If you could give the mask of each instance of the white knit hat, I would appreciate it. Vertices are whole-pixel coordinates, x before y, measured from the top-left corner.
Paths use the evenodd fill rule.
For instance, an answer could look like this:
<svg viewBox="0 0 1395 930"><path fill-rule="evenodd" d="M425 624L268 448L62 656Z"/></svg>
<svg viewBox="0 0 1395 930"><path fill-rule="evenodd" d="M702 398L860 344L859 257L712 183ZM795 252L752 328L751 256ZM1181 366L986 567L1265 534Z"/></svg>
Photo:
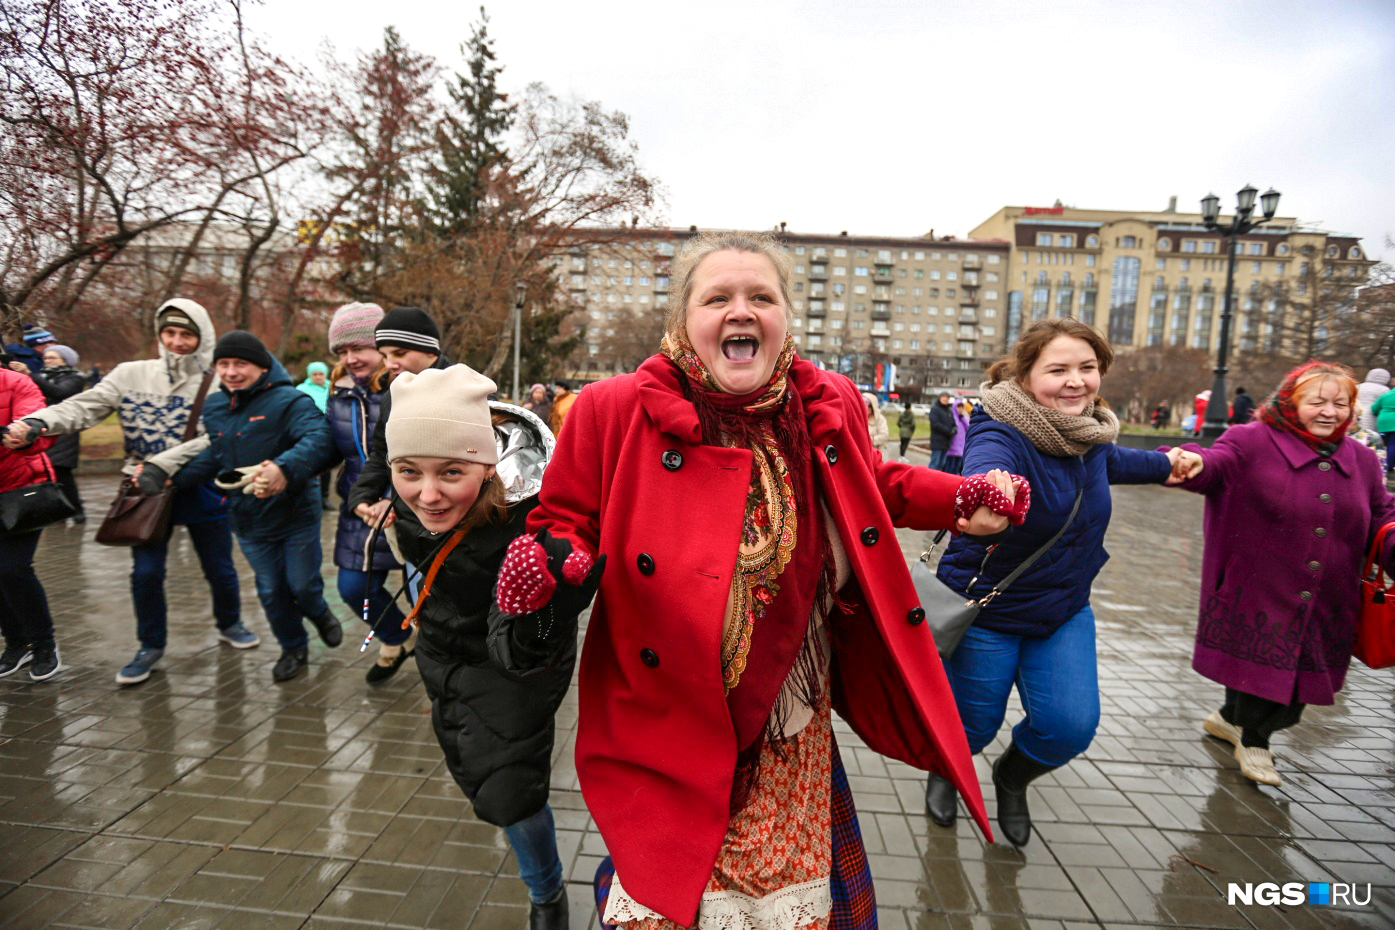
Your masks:
<svg viewBox="0 0 1395 930"><path fill-rule="evenodd" d="M398 375L391 383L391 406L385 431L389 461L404 457L434 457L463 460L492 465L497 464L498 456L487 397L497 389L494 382L462 363L443 369L428 369L418 374L407 372Z"/></svg>

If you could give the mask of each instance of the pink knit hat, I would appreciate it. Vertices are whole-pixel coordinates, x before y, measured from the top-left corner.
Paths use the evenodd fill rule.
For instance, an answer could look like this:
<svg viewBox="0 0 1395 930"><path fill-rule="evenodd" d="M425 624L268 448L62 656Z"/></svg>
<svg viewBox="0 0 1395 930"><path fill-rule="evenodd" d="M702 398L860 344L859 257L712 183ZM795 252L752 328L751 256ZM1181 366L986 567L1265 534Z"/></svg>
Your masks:
<svg viewBox="0 0 1395 930"><path fill-rule="evenodd" d="M337 353L340 348L367 347L371 348L375 346L374 328L386 313L378 304L354 302L342 306L336 310L330 322L328 336L330 353Z"/></svg>

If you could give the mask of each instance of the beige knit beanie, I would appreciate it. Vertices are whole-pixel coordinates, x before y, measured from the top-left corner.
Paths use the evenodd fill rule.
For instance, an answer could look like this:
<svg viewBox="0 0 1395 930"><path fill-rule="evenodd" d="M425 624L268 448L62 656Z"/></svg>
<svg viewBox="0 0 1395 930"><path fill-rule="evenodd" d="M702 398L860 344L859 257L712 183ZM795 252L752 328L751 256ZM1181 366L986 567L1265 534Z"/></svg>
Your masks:
<svg viewBox="0 0 1395 930"><path fill-rule="evenodd" d="M389 462L404 457L434 457L456 459L492 465L497 464L498 456L487 397L497 389L494 382L462 363L442 369L428 369L418 374L407 372L398 375L391 383L391 406L386 428Z"/></svg>

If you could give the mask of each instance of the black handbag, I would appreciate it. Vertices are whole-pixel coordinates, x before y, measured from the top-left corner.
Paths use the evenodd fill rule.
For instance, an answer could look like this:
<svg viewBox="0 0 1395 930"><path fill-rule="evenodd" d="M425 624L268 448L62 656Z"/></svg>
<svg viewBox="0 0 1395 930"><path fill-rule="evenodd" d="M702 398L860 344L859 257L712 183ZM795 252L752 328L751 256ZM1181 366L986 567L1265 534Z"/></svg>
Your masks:
<svg viewBox="0 0 1395 930"><path fill-rule="evenodd" d="M1077 514L1083 494L1083 488L1077 492L1074 505L1066 521L1052 537L982 597L972 598L971 592L985 568L996 546L988 547L978 571L967 587L970 597L955 591L939 579L929 559L948 531L943 529L935 536L929 548L912 564L910 574L941 659L950 657L982 608L1002 593L1060 539Z"/></svg>
<svg viewBox="0 0 1395 930"><path fill-rule="evenodd" d="M49 480L0 493L0 532L9 535L30 532L51 524L61 522L77 514L77 508L56 482L51 468L45 456L44 460Z"/></svg>

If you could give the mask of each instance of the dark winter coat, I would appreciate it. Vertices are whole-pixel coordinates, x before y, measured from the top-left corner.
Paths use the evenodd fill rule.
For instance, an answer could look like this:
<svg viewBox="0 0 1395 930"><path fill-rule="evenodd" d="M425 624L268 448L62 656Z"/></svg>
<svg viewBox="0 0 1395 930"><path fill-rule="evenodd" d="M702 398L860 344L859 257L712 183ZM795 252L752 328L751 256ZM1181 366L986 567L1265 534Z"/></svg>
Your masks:
<svg viewBox="0 0 1395 930"><path fill-rule="evenodd" d="M916 424L914 412L908 407L903 409L898 418L898 429L902 438L913 437L916 428Z"/></svg>
<svg viewBox="0 0 1395 930"><path fill-rule="evenodd" d="M370 527L354 514L348 500L351 489L363 470L380 416L380 404L389 396L385 386L381 391L373 391L368 384L358 382L346 374L333 385L328 403L327 415L335 447L344 464L339 473L335 487L341 499L334 545L334 563L337 567L359 571L363 570L364 550L371 531ZM384 536L380 534L375 544L370 569L375 570L388 570L399 567Z"/></svg>
<svg viewBox="0 0 1395 930"><path fill-rule="evenodd" d="M82 375L72 368L65 367L45 368L32 375L43 396L47 406L55 405L86 390L86 383ZM55 468L77 468L79 454L80 434L75 432L57 436L47 455Z"/></svg>
<svg viewBox="0 0 1395 930"><path fill-rule="evenodd" d="M1193 662L1194 670L1218 683L1279 703L1332 704L1344 681L1351 656L1358 610L1358 573L1378 528L1395 519L1395 501L1386 490L1381 461L1373 452L1351 438L1344 439L1330 458L1324 458L1296 437L1257 421L1227 430L1210 449L1183 446L1204 456L1203 473L1181 487L1206 495L1200 613ZM1387 572L1395 570L1395 542L1388 538L1382 555Z"/></svg>
<svg viewBox="0 0 1395 930"><path fill-rule="evenodd" d="M388 463L385 427L390 414L391 396L388 390L381 394L378 420L373 433L373 442L366 461L345 502L350 512L361 503L373 504L387 496L390 488L390 471ZM454 363L442 354L430 368L443 369Z"/></svg>
<svg viewBox="0 0 1395 930"><path fill-rule="evenodd" d="M937 400L931 407L929 418L931 430L930 447L932 451L947 451L957 428L951 405L942 404Z"/></svg>
<svg viewBox="0 0 1395 930"><path fill-rule="evenodd" d="M450 770L481 820L504 827L535 814L547 802L555 728L554 716L569 688L576 657L577 614L553 617L552 634L539 652L522 652L510 642L515 618L500 612L494 597L499 568L509 544L525 532L526 517L536 505L536 495L509 504L506 523L473 528L445 559L422 606L415 657L432 706L432 723ZM395 537L403 558L426 571L448 534L427 532L407 506L395 498Z"/></svg>
<svg viewBox="0 0 1395 930"><path fill-rule="evenodd" d="M286 491L264 500L237 490L230 495L230 510L236 534L253 539L277 539L296 529L318 524L321 513L320 482L311 479L333 461L333 446L327 420L309 396L295 389L289 373L273 358L273 367L246 389L230 392L225 385L209 395L201 417L211 444L173 477L176 487L185 488L211 480L225 470L253 465L268 459L280 467L287 479Z"/></svg>
<svg viewBox="0 0 1395 930"><path fill-rule="evenodd" d="M1234 399L1229 422L1234 425L1240 425L1250 422L1253 418L1256 407L1256 401L1247 393L1238 393Z"/></svg>
<svg viewBox="0 0 1395 930"><path fill-rule="evenodd" d="M1081 457L1055 457L1041 452L1016 428L993 419L981 407L974 410L966 444L964 474L978 474L997 468L1025 477L1031 486L1031 507L1024 523L1003 533L972 593L985 594L1058 531L1070 514L1078 489L1085 488L1078 512L1063 537L1002 594L981 610L974 624L993 631L1036 638L1046 638L1089 603L1092 582L1109 557L1102 544L1113 508L1108 485L1162 483L1171 475L1168 457L1158 452L1123 448L1111 443L1092 447ZM939 564L937 576L956 592L964 593L984 560L985 542L956 536Z"/></svg>

